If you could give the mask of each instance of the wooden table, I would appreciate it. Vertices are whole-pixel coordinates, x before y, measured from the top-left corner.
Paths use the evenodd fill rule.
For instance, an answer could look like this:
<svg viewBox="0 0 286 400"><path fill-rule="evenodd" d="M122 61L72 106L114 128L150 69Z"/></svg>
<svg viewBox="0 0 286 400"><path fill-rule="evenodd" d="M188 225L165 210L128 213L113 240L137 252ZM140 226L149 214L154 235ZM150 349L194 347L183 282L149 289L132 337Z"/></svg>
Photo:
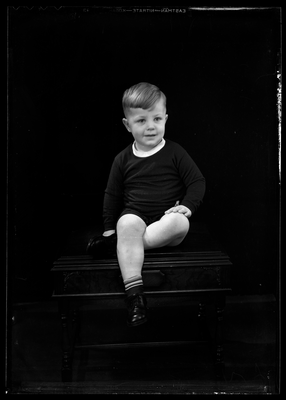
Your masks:
<svg viewBox="0 0 286 400"><path fill-rule="evenodd" d="M146 251L144 264L142 273L146 297L159 296L191 296L198 299L198 320L200 324L205 325L205 313L204 309L205 299L210 300L214 303L216 311L215 360L215 370L218 378L222 377L224 366L222 325L226 294L231 291L231 268L232 264L228 256L210 234L205 223L192 223L189 233L183 243L176 247L164 248ZM103 298L120 298L125 296L123 284L116 256L107 259L95 258L85 254L85 249L90 236L100 232L97 227L85 228L72 232L65 245L61 255L53 264L52 272L54 276L54 288L53 298L58 300L62 326L62 349L63 353L62 376L62 381L72 381L72 361L74 349L78 347L75 340L76 334L77 311L80 306L91 300ZM143 343L136 343L137 346L147 346L168 345L168 343L147 342ZM111 343L107 346L134 346L134 343ZM93 347L103 347L107 345L89 344Z"/></svg>

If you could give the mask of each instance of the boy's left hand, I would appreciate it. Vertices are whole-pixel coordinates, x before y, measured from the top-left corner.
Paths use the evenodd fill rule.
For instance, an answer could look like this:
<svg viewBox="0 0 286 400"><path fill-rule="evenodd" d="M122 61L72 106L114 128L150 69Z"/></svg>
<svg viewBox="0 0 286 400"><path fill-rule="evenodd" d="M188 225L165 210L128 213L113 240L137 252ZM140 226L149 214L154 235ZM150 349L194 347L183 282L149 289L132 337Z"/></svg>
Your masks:
<svg viewBox="0 0 286 400"><path fill-rule="evenodd" d="M186 207L187 206L179 205L174 205L176 206L172 207L166 211L165 210L165 214L169 214L173 212L175 213L179 213L183 214L188 218L190 218L192 214L191 210Z"/></svg>

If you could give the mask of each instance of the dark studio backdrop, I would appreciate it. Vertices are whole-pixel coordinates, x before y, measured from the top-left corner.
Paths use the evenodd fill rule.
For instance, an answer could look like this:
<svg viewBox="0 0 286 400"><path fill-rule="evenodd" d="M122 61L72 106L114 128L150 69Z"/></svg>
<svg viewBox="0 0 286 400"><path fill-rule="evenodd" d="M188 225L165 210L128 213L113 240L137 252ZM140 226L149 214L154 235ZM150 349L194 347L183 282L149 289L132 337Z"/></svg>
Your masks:
<svg viewBox="0 0 286 400"><path fill-rule="evenodd" d="M68 232L82 225L100 223L104 190L114 156L131 142L132 138L122 124L121 98L124 90L134 84L143 81L154 83L166 94L169 118L166 127L166 137L183 145L193 158L206 178L207 188L204 202L194 219L206 221L226 249L233 262L233 292L239 294L277 293L279 250L279 197L277 80L280 57L280 8L229 10L209 10L181 9L145 6L133 8L94 7L8 6L8 98L9 114L8 137L8 218L9 281L13 300L50 296L52 288L50 270Z"/></svg>

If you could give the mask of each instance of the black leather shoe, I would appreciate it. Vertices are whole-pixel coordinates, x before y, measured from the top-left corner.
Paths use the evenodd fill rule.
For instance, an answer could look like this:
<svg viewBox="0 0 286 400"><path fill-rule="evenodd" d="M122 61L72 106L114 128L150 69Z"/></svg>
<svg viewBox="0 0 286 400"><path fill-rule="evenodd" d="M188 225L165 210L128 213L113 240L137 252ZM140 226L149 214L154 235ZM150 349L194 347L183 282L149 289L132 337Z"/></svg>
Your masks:
<svg viewBox="0 0 286 400"><path fill-rule="evenodd" d="M126 301L128 313L127 326L132 327L137 326L147 322L147 302L145 297L144 294L136 293L126 298Z"/></svg>
<svg viewBox="0 0 286 400"><path fill-rule="evenodd" d="M95 256L116 256L117 234L115 233L111 235L106 237L102 235L93 237L90 239L86 248L86 253Z"/></svg>

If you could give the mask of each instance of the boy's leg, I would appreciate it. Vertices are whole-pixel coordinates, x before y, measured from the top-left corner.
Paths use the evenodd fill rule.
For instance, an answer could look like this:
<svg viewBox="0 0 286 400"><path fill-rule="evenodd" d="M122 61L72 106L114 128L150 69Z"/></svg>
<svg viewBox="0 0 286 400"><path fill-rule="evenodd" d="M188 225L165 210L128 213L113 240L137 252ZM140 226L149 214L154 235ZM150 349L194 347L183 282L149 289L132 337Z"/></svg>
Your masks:
<svg viewBox="0 0 286 400"><path fill-rule="evenodd" d="M148 249L157 248L165 246L175 246L181 243L187 234L190 226L188 218L182 214L178 213L172 213L166 214L159 220L149 225L146 229L143 237L144 249Z"/></svg>
<svg viewBox="0 0 286 400"><path fill-rule="evenodd" d="M139 217L133 214L125 214L118 220L117 227L117 255L123 281L125 286L128 315L127 324L130 326L137 326L147 321L146 300L143 291L142 269L144 260L144 249L143 238L146 228L145 222Z"/></svg>
<svg viewBox="0 0 286 400"><path fill-rule="evenodd" d="M136 215L132 214L123 215L119 220L117 224L117 250L118 260L123 280L128 280L134 276L141 275L142 268L144 260L144 249L149 249L167 246L175 246L182 242L188 232L190 224L188 218L179 213L170 213L163 216L160 220L153 223L147 227L144 221Z"/></svg>
<svg viewBox="0 0 286 400"><path fill-rule="evenodd" d="M124 281L137 275L141 275L142 268L144 260L144 249L143 238L146 228L145 222L139 216L132 214L125 214L117 221L117 255L122 277Z"/></svg>

